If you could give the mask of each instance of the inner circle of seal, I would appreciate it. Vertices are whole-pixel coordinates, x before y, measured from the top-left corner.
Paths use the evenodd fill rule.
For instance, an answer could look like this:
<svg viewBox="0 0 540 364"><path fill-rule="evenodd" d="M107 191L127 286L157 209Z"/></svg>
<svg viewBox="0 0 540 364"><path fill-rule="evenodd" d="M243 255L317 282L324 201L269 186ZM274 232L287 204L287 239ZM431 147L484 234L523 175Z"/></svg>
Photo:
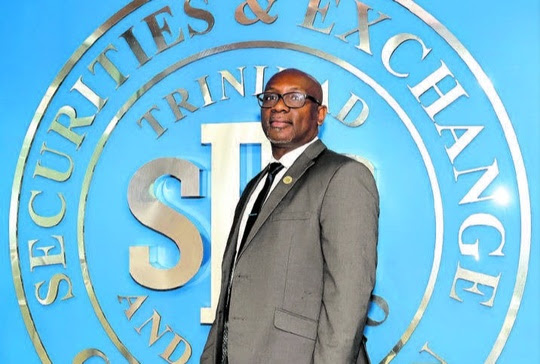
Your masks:
<svg viewBox="0 0 540 364"><path fill-rule="evenodd" d="M122 342L109 323L99 303L94 291L86 258L84 236L85 208L93 174L104 147L116 126L135 102L159 82L172 73L196 61L225 52L246 49L266 48L283 49L300 52L317 57L340 67L365 83L387 102L407 128L418 148L423 160L429 177L434 199L435 231L434 257L427 285L418 308L407 328L398 341L387 355L383 361L389 361L393 359L408 340L418 325L427 307L435 286L442 256L443 240L443 208L440 190L433 163L419 133L414 126L412 121L394 98L381 86L374 80L352 64L330 54L305 46L291 43L272 41L249 41L229 44L212 48L195 54L177 62L156 75L141 87L129 98L112 119L99 140L93 153L84 176L79 202L77 225L77 240L82 273L85 286L96 315L110 339L122 354L130 361L137 361Z"/></svg>

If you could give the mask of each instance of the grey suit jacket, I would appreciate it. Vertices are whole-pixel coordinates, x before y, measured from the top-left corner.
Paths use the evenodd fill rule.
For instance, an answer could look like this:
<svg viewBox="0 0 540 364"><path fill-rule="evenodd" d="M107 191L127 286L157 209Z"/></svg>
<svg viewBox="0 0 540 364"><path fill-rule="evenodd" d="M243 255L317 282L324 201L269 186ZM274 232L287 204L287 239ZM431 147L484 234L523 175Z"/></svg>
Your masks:
<svg viewBox="0 0 540 364"><path fill-rule="evenodd" d="M365 166L349 158L328 150L320 140L308 147L285 174L293 179L288 185L282 179L268 197L237 259L230 294L228 349L229 364L274 363L367 363L363 334L369 300L375 282L376 248L378 229L378 194L373 177ZM223 259L221 292L215 318L200 363L219 363L221 359L221 337L223 329L225 300L237 243L240 220L247 201L257 183L265 175L263 170L247 186L238 204Z"/></svg>

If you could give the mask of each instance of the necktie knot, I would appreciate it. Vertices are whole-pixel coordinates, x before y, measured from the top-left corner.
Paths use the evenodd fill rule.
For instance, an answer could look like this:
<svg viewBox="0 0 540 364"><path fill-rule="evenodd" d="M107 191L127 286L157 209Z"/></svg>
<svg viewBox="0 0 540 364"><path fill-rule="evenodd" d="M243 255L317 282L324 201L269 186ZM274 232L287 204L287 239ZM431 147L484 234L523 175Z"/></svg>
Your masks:
<svg viewBox="0 0 540 364"><path fill-rule="evenodd" d="M277 162L274 162L269 165L268 175L271 176L272 179L278 174L280 170L284 168L284 167L281 163Z"/></svg>

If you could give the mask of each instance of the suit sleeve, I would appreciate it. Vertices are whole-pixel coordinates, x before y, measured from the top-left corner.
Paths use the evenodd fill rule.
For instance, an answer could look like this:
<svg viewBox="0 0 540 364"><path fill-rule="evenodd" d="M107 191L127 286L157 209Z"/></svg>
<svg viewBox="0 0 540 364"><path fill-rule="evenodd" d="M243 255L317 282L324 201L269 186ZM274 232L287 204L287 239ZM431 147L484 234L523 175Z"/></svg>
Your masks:
<svg viewBox="0 0 540 364"><path fill-rule="evenodd" d="M379 205L378 194L373 177L364 165L351 160L340 167L331 180L324 196L320 214L321 244L324 259L323 276L323 295L313 361L317 363L347 363L356 362L362 339L369 301L374 286L377 257L376 244L377 246Z"/></svg>

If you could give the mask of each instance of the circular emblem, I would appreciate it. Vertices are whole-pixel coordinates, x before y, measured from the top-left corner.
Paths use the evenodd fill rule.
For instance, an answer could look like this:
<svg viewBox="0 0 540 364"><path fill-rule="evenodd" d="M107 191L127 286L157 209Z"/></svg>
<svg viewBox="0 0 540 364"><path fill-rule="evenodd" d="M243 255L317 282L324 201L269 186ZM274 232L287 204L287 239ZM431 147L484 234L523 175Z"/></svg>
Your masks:
<svg viewBox="0 0 540 364"><path fill-rule="evenodd" d="M14 179L10 218L10 243L13 277L24 321L42 362L82 362L96 356L107 362L198 362L215 313L221 279L221 260L236 203L246 183L270 161L270 147L260 127L259 109L254 95L262 91L265 82L280 69L292 67L311 73L322 83L329 114L318 135L329 148L364 162L375 175L380 195L380 214L377 281L366 327L367 349L373 362L405 361L496 362L516 320L527 274L530 242L530 215L529 194L522 158L508 115L488 78L464 47L442 24L413 2L335 2L325 7L315 0L308 4L248 1L237 4L193 4L188 0L180 4L164 1L134 1L115 14L85 41L61 70L41 102L25 139ZM291 176L284 176L283 183L293 184ZM439 335L443 326L450 341Z"/></svg>

